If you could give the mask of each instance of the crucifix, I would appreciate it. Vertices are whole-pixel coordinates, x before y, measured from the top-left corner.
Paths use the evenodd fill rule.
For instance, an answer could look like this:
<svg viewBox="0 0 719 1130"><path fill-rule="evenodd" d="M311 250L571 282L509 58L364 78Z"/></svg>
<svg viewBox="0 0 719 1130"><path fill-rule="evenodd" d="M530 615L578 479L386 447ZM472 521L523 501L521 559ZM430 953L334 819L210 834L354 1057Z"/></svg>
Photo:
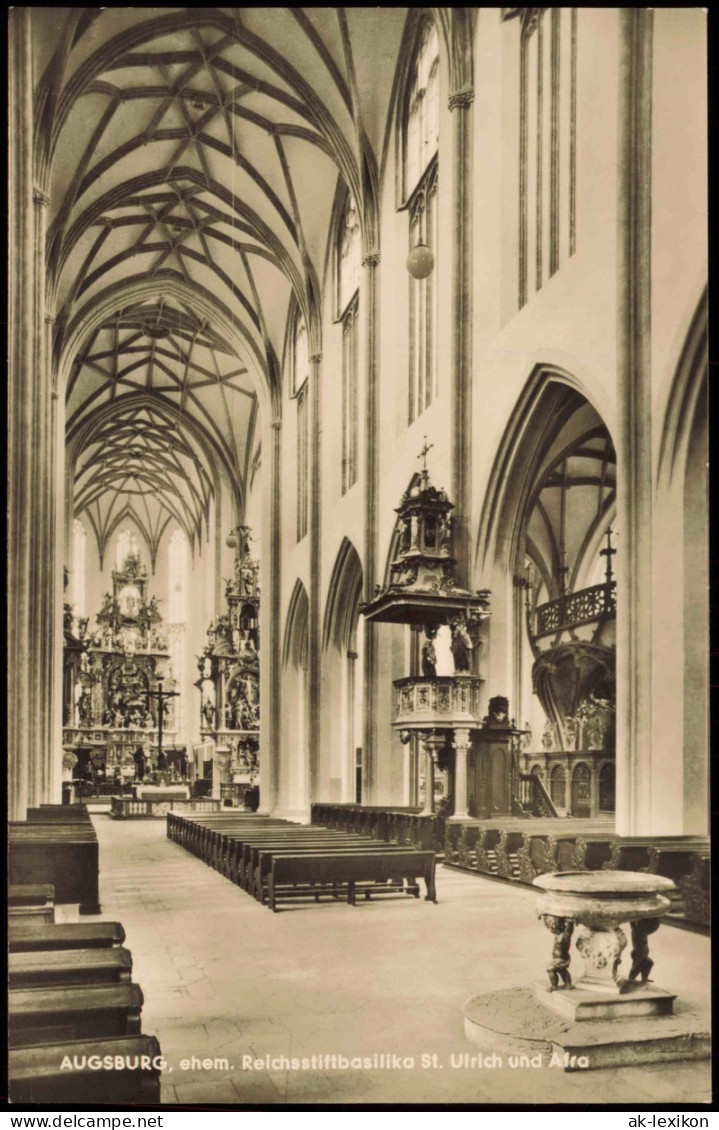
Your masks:
<svg viewBox="0 0 719 1130"><path fill-rule="evenodd" d="M606 585L610 585L613 579L611 557L616 554L617 550L612 546L611 539L613 531L610 527L606 532L607 543L606 547L600 551L600 556L604 556L607 560L606 569L606 577L605 581Z"/></svg>
<svg viewBox="0 0 719 1130"><path fill-rule="evenodd" d="M427 437L425 434L424 439L424 445L417 457L423 459L423 470L427 470L426 461L426 456L428 452L435 444L427 444Z"/></svg>
<svg viewBox="0 0 719 1130"><path fill-rule="evenodd" d="M167 692L163 690L163 684L161 679L158 679L157 689L154 691L147 690L148 709L152 700L157 700L158 712L158 760L162 750L163 724L164 708L168 699L175 697L179 697L179 692Z"/></svg>

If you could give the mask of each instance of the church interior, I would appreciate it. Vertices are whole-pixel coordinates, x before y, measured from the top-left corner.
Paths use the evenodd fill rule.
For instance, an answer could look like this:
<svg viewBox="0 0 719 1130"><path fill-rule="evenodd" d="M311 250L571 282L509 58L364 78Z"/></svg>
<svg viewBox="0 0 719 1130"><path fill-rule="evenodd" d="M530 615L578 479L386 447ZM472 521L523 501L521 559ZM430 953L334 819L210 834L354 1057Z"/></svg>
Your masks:
<svg viewBox="0 0 719 1130"><path fill-rule="evenodd" d="M9 15L8 727L11 1099L190 1105L709 1102L709 900L706 11L699 8L14 8ZM151 1057L147 1070L58 1072L58 1061L91 1053Z"/></svg>

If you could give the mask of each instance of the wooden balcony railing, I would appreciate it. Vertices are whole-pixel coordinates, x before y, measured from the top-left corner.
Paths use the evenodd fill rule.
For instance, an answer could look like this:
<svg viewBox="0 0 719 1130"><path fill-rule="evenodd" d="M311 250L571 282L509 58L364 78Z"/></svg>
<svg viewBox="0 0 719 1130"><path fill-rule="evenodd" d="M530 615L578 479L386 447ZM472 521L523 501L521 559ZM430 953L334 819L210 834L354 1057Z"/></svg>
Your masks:
<svg viewBox="0 0 719 1130"><path fill-rule="evenodd" d="M557 599L538 606L535 612L535 638L554 633L582 624L613 617L616 612L616 585L613 580L609 585L605 584L596 585L570 594L565 594Z"/></svg>

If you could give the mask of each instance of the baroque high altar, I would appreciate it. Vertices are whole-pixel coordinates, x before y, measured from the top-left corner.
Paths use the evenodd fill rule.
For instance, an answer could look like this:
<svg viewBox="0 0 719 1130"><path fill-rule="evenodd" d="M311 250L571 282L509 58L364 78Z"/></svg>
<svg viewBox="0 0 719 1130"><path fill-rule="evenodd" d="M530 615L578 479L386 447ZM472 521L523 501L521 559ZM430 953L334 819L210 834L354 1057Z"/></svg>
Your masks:
<svg viewBox="0 0 719 1130"><path fill-rule="evenodd" d="M260 603L259 562L250 556L251 532L246 526L237 529L238 538L233 577L225 580L226 611L210 624L207 631L207 643L198 659L199 679L195 684L201 692L200 729L203 741L214 743L213 766L213 795L242 800L257 778L259 771L259 727L260 723L259 670L259 615Z"/></svg>
<svg viewBox="0 0 719 1130"><path fill-rule="evenodd" d="M94 781L134 779L140 762L144 771L151 766L158 751L157 702L147 697L161 679L166 690L175 689L157 597L148 597L148 573L138 554L129 553L122 568L112 572L113 591L106 593L96 620L96 629L91 631L88 618L79 619L77 635L73 633L72 609L65 605L63 716L64 776L83 776ZM172 746L175 740L172 699L163 706L163 746Z"/></svg>

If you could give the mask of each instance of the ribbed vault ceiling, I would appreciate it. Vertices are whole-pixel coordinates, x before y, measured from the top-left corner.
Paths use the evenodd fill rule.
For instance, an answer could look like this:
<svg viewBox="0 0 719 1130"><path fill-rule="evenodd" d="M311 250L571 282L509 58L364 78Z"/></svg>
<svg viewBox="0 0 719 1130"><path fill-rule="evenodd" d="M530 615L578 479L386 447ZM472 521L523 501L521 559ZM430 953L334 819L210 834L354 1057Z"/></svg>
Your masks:
<svg viewBox="0 0 719 1130"><path fill-rule="evenodd" d="M566 581L569 592L577 588L577 580L599 567L603 577L605 563L597 555L616 507L616 455L609 433L592 407L577 396L568 400L571 407L560 416L556 434L545 458L538 482L530 501L527 529L527 547L541 579L540 601L558 596L560 572L566 568Z"/></svg>
<svg viewBox="0 0 719 1130"><path fill-rule="evenodd" d="M88 514L102 547L121 515L133 514L155 539L172 517L181 522L193 540L201 535L221 466L242 509L250 460L257 449L258 381L275 401L289 305L293 294L312 327L339 176L358 201L367 246L370 242L389 97L408 10L378 9L33 8L39 78L38 178L49 196L47 249L50 310L55 310L55 355L78 326L92 326L72 362L66 390L68 443L75 469L75 514ZM92 310L111 310L98 327Z"/></svg>

